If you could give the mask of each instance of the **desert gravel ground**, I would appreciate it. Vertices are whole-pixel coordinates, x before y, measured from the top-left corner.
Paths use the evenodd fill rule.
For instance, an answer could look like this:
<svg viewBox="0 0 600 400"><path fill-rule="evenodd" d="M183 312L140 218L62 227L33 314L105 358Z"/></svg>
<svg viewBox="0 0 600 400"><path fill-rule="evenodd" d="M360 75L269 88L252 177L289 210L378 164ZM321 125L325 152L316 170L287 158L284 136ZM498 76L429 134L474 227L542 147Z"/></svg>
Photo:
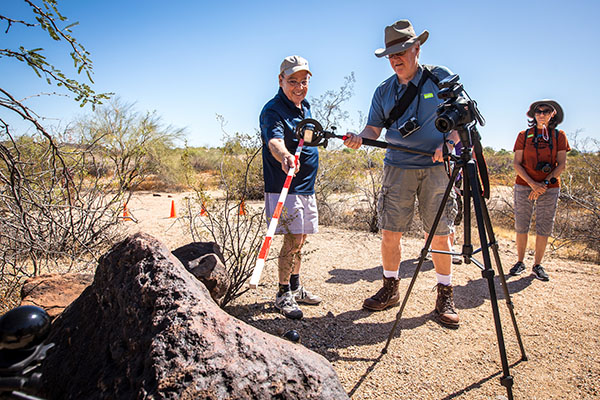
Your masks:
<svg viewBox="0 0 600 400"><path fill-rule="evenodd" d="M324 299L319 306L303 306L304 318L299 321L287 320L272 306L277 285L275 259L267 262L259 288L246 293L227 307L225 311L262 330L278 336L293 328L299 332L302 345L322 355L331 362L351 399L505 399L507 390L500 384L502 368L488 285L481 272L473 263L454 266L455 301L462 323L457 331L441 327L433 319L435 275L432 262L425 260L386 355L381 354L397 315L398 307L381 312L369 312L361 308L363 300L376 292L381 285L380 235L320 226L320 233L309 236L301 274L302 283ZM514 377L513 393L515 399L600 399L600 265L548 257L543 264L550 276L550 282L537 281L530 273L533 260L529 254L525 261L528 269L521 277L507 277L507 286L511 297L527 360L523 361L499 277L494 279L510 374ZM183 207L185 194L148 194L137 194L128 207L138 223L128 222L126 229L132 232L140 230L152 234L172 249L191 242L183 221L168 218L172 199L179 210ZM416 237L404 237L400 292L404 295L415 270L424 239ZM503 269L506 273L516 260L514 241L499 240L499 252ZM276 237L270 255L277 255L281 241Z"/></svg>

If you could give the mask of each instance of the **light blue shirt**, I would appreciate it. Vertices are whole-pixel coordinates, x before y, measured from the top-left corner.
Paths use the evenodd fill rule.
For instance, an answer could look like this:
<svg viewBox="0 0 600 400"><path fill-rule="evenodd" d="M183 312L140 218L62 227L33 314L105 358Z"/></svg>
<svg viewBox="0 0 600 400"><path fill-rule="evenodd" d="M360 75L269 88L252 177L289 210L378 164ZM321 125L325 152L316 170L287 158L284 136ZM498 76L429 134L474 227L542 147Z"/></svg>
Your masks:
<svg viewBox="0 0 600 400"><path fill-rule="evenodd" d="M404 113L385 133L385 139L388 143L427 152L434 153L436 149L444 140L444 134L436 129L435 122L437 117L436 110L443 101L437 97L439 90L437 86L431 79L426 79L420 91ZM384 122L389 115L396 102L407 89L407 85L400 84L395 74L379 85L374 93L368 118L367 125L383 128ZM441 163L434 163L430 157L387 148L384 161L386 165L409 169L418 169L431 167ZM416 117L420 128L404 139L398 129L411 117ZM441 81L452 73L448 68L440 66L429 67L433 74ZM417 73L411 81L417 87L423 73L423 67L419 64Z"/></svg>

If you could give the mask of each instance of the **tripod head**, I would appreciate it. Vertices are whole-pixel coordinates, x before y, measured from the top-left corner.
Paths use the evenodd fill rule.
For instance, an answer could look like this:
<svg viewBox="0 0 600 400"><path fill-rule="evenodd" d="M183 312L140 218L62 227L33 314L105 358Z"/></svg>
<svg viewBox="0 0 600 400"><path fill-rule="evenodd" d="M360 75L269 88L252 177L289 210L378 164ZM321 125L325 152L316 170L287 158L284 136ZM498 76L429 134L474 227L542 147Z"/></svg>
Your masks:
<svg viewBox="0 0 600 400"><path fill-rule="evenodd" d="M435 125L438 130L445 133L454 130L458 130L463 147L468 148L472 147L472 138L475 126L478 122L481 126L485 126L485 120L478 109L476 102L469 97L463 86L459 81L459 76L455 74L448 77L438 83L439 90L438 97L446 100L438 106Z"/></svg>
<svg viewBox="0 0 600 400"><path fill-rule="evenodd" d="M455 130L458 132L463 149L460 157L464 165L471 161L473 149L477 160L476 168L479 172L484 197L489 199L489 177L484 157L479 133L476 127L477 124L484 126L485 120L477 107L477 103L469 97L463 86L459 81L459 76L455 74L448 77L438 83L439 92L438 97L445 100L437 109L437 117L435 121L435 125L438 130L445 133Z"/></svg>

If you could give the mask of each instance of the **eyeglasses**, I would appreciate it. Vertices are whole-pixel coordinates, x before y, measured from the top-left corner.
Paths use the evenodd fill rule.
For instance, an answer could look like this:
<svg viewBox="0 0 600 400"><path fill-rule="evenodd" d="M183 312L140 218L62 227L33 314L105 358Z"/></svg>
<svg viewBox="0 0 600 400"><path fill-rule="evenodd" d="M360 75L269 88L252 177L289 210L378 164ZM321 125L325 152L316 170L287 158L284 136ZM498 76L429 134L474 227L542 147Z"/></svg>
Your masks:
<svg viewBox="0 0 600 400"><path fill-rule="evenodd" d="M535 112L535 114L546 115L551 114L553 110L551 109L536 109Z"/></svg>
<svg viewBox="0 0 600 400"><path fill-rule="evenodd" d="M409 50L405 50L405 51L400 52L387 55L386 54L386 58L391 59L404 56L407 52Z"/></svg>
<svg viewBox="0 0 600 400"><path fill-rule="evenodd" d="M286 80L286 82L290 85L294 87L299 87L301 86L308 87L309 81L308 79L300 81L299 81L292 79L290 80Z"/></svg>

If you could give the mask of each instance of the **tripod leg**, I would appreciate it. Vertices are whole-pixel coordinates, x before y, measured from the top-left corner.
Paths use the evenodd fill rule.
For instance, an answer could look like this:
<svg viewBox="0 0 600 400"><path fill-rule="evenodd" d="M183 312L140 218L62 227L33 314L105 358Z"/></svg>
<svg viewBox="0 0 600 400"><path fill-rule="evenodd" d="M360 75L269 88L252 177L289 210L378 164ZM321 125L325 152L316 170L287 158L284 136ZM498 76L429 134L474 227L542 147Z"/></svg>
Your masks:
<svg viewBox="0 0 600 400"><path fill-rule="evenodd" d="M477 174L475 162L472 160L466 164L466 171L469 182L475 213L484 263L484 268L481 275L487 280L495 326L503 372L501 379L501 384L506 388L509 400L513 400L512 388L513 382L513 378L510 374L503 335L494 282L494 271L491 267L491 260L488 245L485 222L483 216L482 206L483 200Z"/></svg>
<svg viewBox="0 0 600 400"><path fill-rule="evenodd" d="M490 239L491 246L503 290L505 299L511 318L521 353L521 361L527 361L527 357L525 351L520 332L517 323L514 311L514 306L507 285L505 276L503 271L498 249L498 244L494 234L488 209L486 204L482 201L482 207L483 217L488 235Z"/></svg>
<svg viewBox="0 0 600 400"><path fill-rule="evenodd" d="M451 176L435 218L423 248L416 268L401 305L396 317L396 319L390 332L385 346L382 350L382 354L386 354L389 345L400 320L409 297L426 256L429 249L438 225L449 197L451 190L453 190L454 182L458 173L459 168L455 168Z"/></svg>

